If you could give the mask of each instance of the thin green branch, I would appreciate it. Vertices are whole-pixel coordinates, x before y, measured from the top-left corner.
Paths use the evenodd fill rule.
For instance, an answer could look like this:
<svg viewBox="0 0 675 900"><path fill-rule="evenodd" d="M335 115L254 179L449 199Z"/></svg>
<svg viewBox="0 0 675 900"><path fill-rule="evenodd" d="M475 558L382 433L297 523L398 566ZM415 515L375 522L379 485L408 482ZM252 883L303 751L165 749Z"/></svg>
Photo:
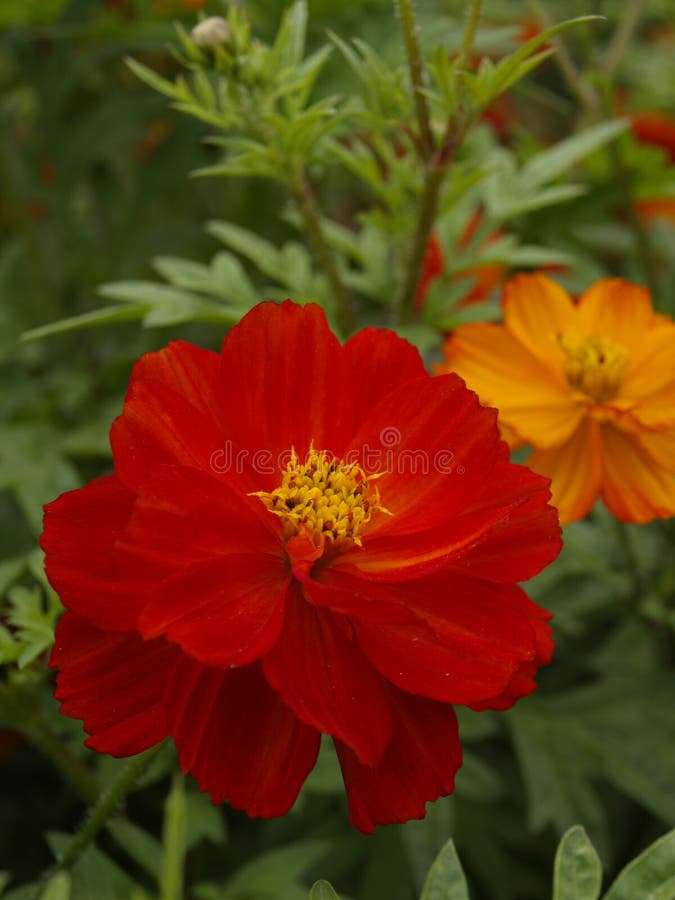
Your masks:
<svg viewBox="0 0 675 900"><path fill-rule="evenodd" d="M409 322L415 318L417 312L416 307L417 288L422 272L427 246L436 217L442 185L448 169L463 139L466 128L449 123L440 149L435 153L426 170L424 188L422 195L410 261L408 266L399 304L399 317L402 324Z"/></svg>
<svg viewBox="0 0 675 900"><path fill-rule="evenodd" d="M658 283L656 277L657 265L653 247L644 225L637 211L633 173L625 164L620 143L613 141L607 147L614 174L614 181L621 189L624 209L634 236L636 250L644 280L653 298L658 296ZM608 120L612 115L612 87L610 82L598 73L598 80L603 88L602 92L604 113Z"/></svg>
<svg viewBox="0 0 675 900"><path fill-rule="evenodd" d="M595 118L598 114L601 104L601 100L597 93L578 69L561 36L557 35L551 39L551 43L555 50L553 58L573 94L579 99L581 103ZM528 7L537 21L544 29L552 26L554 23L547 10L539 0L527 0Z"/></svg>
<svg viewBox="0 0 675 900"><path fill-rule="evenodd" d="M647 0L634 0L624 5L622 18L618 24L604 58L603 69L606 78L612 82L617 70L629 47L636 29L641 19L647 5Z"/></svg>
<svg viewBox="0 0 675 900"><path fill-rule="evenodd" d="M81 828L63 855L49 873L49 878L57 872L70 870L84 853L124 799L138 777L147 767L164 746L163 742L134 757L122 771L110 787L104 791ZM44 892L44 885L37 891L36 900L40 900Z"/></svg>
<svg viewBox="0 0 675 900"><path fill-rule="evenodd" d="M415 109L420 135L420 142L423 160L427 161L431 158L434 148L434 140L427 101L423 92L424 82L424 68L418 40L418 26L416 22L412 0L397 0L398 8L412 86Z"/></svg>
<svg viewBox="0 0 675 900"><path fill-rule="evenodd" d="M440 144L426 161L424 184L410 259L407 268L398 306L400 323L406 323L414 319L417 313L416 304L417 289L422 272L428 243L438 211L439 200L444 179L450 166L463 139L468 123L460 123L453 116L447 123L445 133ZM467 65L471 57L473 45L482 7L482 0L470 0L459 60L461 65ZM398 0L403 23L403 7L411 5Z"/></svg>
<svg viewBox="0 0 675 900"><path fill-rule="evenodd" d="M335 301L338 323L344 336L351 334L356 326L349 298L339 272L333 251L325 236L321 223L320 213L310 181L305 173L299 172L291 184L292 195L301 215L310 242L329 283Z"/></svg>
<svg viewBox="0 0 675 900"><path fill-rule="evenodd" d="M482 4L483 0L471 0L467 15L466 22L461 49L457 64L459 68L466 68L470 63L475 36L482 9Z"/></svg>

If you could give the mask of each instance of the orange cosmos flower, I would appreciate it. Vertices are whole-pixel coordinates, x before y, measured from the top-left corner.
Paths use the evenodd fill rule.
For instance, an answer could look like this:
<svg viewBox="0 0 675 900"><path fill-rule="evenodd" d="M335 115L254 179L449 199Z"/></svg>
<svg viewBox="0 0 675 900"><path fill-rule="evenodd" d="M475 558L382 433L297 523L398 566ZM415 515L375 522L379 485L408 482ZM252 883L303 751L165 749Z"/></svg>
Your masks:
<svg viewBox="0 0 675 900"><path fill-rule="evenodd" d="M459 327L444 346L445 364L438 370L459 372L485 403L499 407L502 432L511 445L530 444L534 449L526 464L552 479L553 502L559 507L561 522L568 523L586 515L599 495L618 520L640 523L675 513L675 322L654 312L647 290L619 279L601 280L586 291L576 304L561 287L541 274L518 275L505 286L503 303L504 325L480 323Z"/></svg>

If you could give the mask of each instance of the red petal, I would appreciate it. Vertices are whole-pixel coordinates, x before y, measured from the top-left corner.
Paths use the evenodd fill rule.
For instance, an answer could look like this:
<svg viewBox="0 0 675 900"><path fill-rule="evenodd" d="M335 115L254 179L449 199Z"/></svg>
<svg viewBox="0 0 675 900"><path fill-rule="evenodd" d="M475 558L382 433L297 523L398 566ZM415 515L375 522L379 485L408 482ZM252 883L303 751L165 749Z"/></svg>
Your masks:
<svg viewBox="0 0 675 900"><path fill-rule="evenodd" d="M322 310L313 303L303 307L288 301L281 304L266 302L254 307L227 336L222 349L220 394L227 426L227 434L236 444L249 450L251 456L242 462L246 472L255 474L260 487L278 483L280 470L284 469L283 455L293 448L303 457L312 441L317 448L330 450L335 428L335 421L330 399L336 388L340 347L329 328Z"/></svg>
<svg viewBox="0 0 675 900"><path fill-rule="evenodd" d="M220 479L194 469L169 467L158 470L154 477L142 486L120 552L124 553L127 577L145 580L149 589L165 578L174 576L194 563L207 563L235 554L282 555L281 527L277 518L268 512L258 498L246 496L235 479Z"/></svg>
<svg viewBox="0 0 675 900"><path fill-rule="evenodd" d="M487 483L484 497L471 509L466 511L469 516L478 509L487 510L512 500L517 504L499 521L492 526L480 542L472 546L451 564L453 569L463 569L470 576L488 580L509 583L528 580L558 556L562 546L557 510L548 504L550 497L549 482L524 466L501 462L496 466L491 479Z"/></svg>
<svg viewBox="0 0 675 900"><path fill-rule="evenodd" d="M278 639L282 629L289 573L279 557L250 554L230 557L191 567L156 590L139 617L138 628L146 639L164 634L168 640L179 645L187 654L205 664L217 666L239 666L253 661L268 652Z"/></svg>
<svg viewBox="0 0 675 900"><path fill-rule="evenodd" d="M233 807L244 810L251 816L274 817L288 812L316 759L320 736L315 730L301 723L282 703L266 682L257 665L227 670L208 668L185 658L176 671L168 692L167 713L170 731L175 741L182 770L193 774L202 789L210 794L215 804L227 799Z"/></svg>
<svg viewBox="0 0 675 900"><path fill-rule="evenodd" d="M205 351L184 342L176 342L158 353L145 354L134 367L122 415L112 424L111 441L116 471L121 479L131 487L135 487L151 475L159 465L194 465L209 469L213 455L223 448L224 437L220 422L220 401L218 395L219 357L214 353Z"/></svg>
<svg viewBox="0 0 675 900"><path fill-rule="evenodd" d="M292 447L303 457L312 442L315 448L341 456L350 437L373 406L400 384L412 378L426 375L417 350L393 333L375 329L366 329L353 337L341 348L329 329L322 310L313 304L303 307L287 301L283 304L263 303L252 310L228 335L223 346L221 402L227 411L227 435L239 446L249 449L249 457L242 461L242 469L256 477L260 488L277 483Z"/></svg>
<svg viewBox="0 0 675 900"><path fill-rule="evenodd" d="M335 742L346 788L352 825L364 832L372 834L375 825L401 822L424 817L426 802L451 793L454 788L454 776L463 761L455 714L451 706L391 690L391 703L393 715L393 735L378 766L372 767L361 764L354 753L340 741Z"/></svg>
<svg viewBox="0 0 675 900"><path fill-rule="evenodd" d="M367 422L373 409L396 388L416 378L429 378L419 353L413 346L393 332L376 328L366 328L349 339L342 349L340 386L334 390L330 403L343 433L348 440L356 433L362 422ZM344 446L330 448L342 455Z"/></svg>
<svg viewBox="0 0 675 900"><path fill-rule="evenodd" d="M119 757L137 754L167 737L163 698L166 683L179 657L178 651L162 640L145 642L137 634L100 632L79 616L66 612L57 625L55 643L50 660L50 666L58 669L56 697L61 703L61 713L83 720L84 729L90 736L86 743L92 749Z"/></svg>
<svg viewBox="0 0 675 900"><path fill-rule="evenodd" d="M265 676L284 701L300 719L315 728L340 739L352 747L361 761L372 764L378 761L391 734L391 718L382 680L366 659L351 635L347 621L314 607L299 596L289 602L284 630L280 640L263 662Z"/></svg>
<svg viewBox="0 0 675 900"><path fill-rule="evenodd" d="M538 653L538 634L533 622L540 612L518 587L474 580L452 573L440 573L415 581L390 585L391 591L432 629L406 625L353 621L359 641L366 655L384 676L403 690L445 702L470 705L501 695L522 663L535 661Z"/></svg>
<svg viewBox="0 0 675 900"><path fill-rule="evenodd" d="M84 487L62 495L45 507L44 529L40 543L46 555L45 564L48 578L65 606L102 628L116 630L132 630L144 597L123 581L114 545L122 535L131 515L134 497L114 475L92 481Z"/></svg>
<svg viewBox="0 0 675 900"><path fill-rule="evenodd" d="M456 375L412 379L392 392L372 411L363 427L350 442L349 451L368 472L384 472L377 482L382 504L392 515L380 514L368 528L369 545L375 535L408 535L422 529L444 525L452 517L458 514L482 492L483 485L498 457L499 443L495 410L481 407L475 394L467 389L463 381Z"/></svg>

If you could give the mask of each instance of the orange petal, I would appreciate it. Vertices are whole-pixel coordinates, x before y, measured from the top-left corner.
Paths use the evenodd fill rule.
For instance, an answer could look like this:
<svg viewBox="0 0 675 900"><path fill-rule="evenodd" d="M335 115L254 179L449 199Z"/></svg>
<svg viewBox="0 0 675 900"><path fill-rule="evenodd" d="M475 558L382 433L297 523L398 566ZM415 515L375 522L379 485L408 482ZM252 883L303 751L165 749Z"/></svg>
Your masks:
<svg viewBox="0 0 675 900"><path fill-rule="evenodd" d="M543 275L537 273L518 275L509 281L504 288L503 313L506 327L546 368L551 370L562 380L562 353L558 345L558 335L574 330L577 311L569 295L555 282Z"/></svg>
<svg viewBox="0 0 675 900"><path fill-rule="evenodd" d="M675 474L675 427L673 427L661 432L645 434L643 433L640 437L642 445L652 458L657 466L664 469L672 474Z"/></svg>
<svg viewBox="0 0 675 900"><path fill-rule="evenodd" d="M602 451L599 428L596 422L586 419L570 439L563 446L546 450L536 450L525 463L536 472L551 478L552 504L558 508L562 525L584 517L590 510L601 489L603 472Z"/></svg>
<svg viewBox="0 0 675 900"><path fill-rule="evenodd" d="M615 278L600 280L590 287L579 299L579 316L578 321L583 333L608 336L619 343L633 353L639 351L647 333L652 325L654 315L649 292L643 287Z"/></svg>
<svg viewBox="0 0 675 900"><path fill-rule="evenodd" d="M608 426L603 431L602 435L605 469L602 497L610 511L619 519L626 522L643 523L658 517L665 518L675 515L675 463L675 430L663 434L633 435Z"/></svg>
<svg viewBox="0 0 675 900"><path fill-rule="evenodd" d="M444 350L446 361L444 371L454 370L465 379L469 387L477 392L481 402L496 406L500 412L500 426L505 429L512 445L525 441L540 447L554 446L567 440L579 423L583 410L573 402L572 395L562 377L558 377L531 355L504 327L492 324L476 323L459 328L446 343Z"/></svg>

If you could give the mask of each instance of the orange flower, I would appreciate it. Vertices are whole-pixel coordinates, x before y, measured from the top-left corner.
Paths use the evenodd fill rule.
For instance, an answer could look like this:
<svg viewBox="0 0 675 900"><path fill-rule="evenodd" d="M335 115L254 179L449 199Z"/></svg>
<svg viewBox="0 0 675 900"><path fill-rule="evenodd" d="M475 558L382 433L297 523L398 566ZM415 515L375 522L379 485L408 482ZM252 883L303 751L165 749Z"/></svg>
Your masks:
<svg viewBox="0 0 675 900"><path fill-rule="evenodd" d="M659 220L664 220L675 224L675 197L651 197L636 200L636 210L642 221L647 223Z"/></svg>
<svg viewBox="0 0 675 900"><path fill-rule="evenodd" d="M654 312L647 290L619 279L600 280L586 291L576 304L561 287L541 274L517 275L505 287L503 305L504 325L480 323L462 326L445 342L443 371L457 371L486 403L498 406L503 436L513 446L528 444L534 448L526 464L552 479L553 500L564 524L586 516L599 495L618 520L639 523L675 515L675 322Z"/></svg>

